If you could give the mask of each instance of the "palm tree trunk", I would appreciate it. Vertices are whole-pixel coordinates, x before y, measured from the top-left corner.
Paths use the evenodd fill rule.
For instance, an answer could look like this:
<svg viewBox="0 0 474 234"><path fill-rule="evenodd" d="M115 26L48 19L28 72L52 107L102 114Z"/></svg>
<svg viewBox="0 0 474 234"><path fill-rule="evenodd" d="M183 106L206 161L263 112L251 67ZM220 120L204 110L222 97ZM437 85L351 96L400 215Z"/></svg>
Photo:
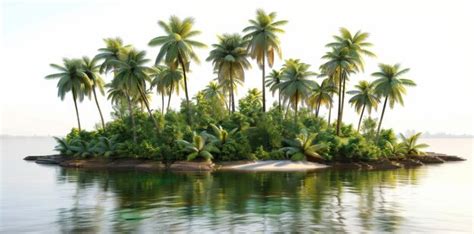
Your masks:
<svg viewBox="0 0 474 234"><path fill-rule="evenodd" d="M97 107L100 115L102 126L103 129L105 129L105 124L102 112L98 102L95 88L95 83L93 87L94 88L92 88L95 101Z"/></svg>
<svg viewBox="0 0 474 234"><path fill-rule="evenodd" d="M235 112L235 102L234 97L233 82L232 65L230 67L230 73L229 71L230 79L230 88L231 88L230 90L232 102L232 113Z"/></svg>
<svg viewBox="0 0 474 234"><path fill-rule="evenodd" d="M172 94L174 84L172 82L169 92L169 97L167 107L167 112L169 112L170 104L170 102Z"/></svg>
<svg viewBox="0 0 474 234"><path fill-rule="evenodd" d="M148 101L146 98L145 93L143 91L141 86L139 85L137 85L139 92L143 101L148 112L150 117L154 123L157 130L158 131L160 131L160 128L157 121L156 120L149 106Z"/></svg>
<svg viewBox="0 0 474 234"><path fill-rule="evenodd" d="M281 111L281 95L279 90L278 92L278 106L280 113Z"/></svg>
<svg viewBox="0 0 474 234"><path fill-rule="evenodd" d="M266 112L266 102L265 81L265 57L266 51L265 51L263 53L262 76L262 104L263 112ZM264 45L264 50L265 50L265 47Z"/></svg>
<svg viewBox="0 0 474 234"><path fill-rule="evenodd" d="M133 111L132 104L130 96L127 91L127 98L129 113L131 120L132 125L132 129L133 139L134 143L137 143L136 129L134 115L133 116Z"/></svg>
<svg viewBox="0 0 474 234"><path fill-rule="evenodd" d="M339 126L343 125L342 124L343 114L345 99L345 92L346 76L344 75L342 75L343 80L342 83L343 81L342 89L342 93L341 110L340 112L339 123L340 121Z"/></svg>
<svg viewBox="0 0 474 234"><path fill-rule="evenodd" d="M364 104L362 110L358 125L357 131L359 132L360 130L361 122L363 118L363 115L365 110L366 104Z"/></svg>
<svg viewBox="0 0 474 234"><path fill-rule="evenodd" d="M178 59L181 65L183 71L183 75L185 88L185 94L187 107L187 111L188 119L187 117L188 124L190 123L191 113L190 115L189 101L188 88L187 83L186 68L182 57L180 53L178 51Z"/></svg>
<svg viewBox="0 0 474 234"><path fill-rule="evenodd" d="M338 96L338 112L336 126L336 135L339 136L340 134L340 121L339 121L341 113L341 109L342 93L341 95L342 89L342 77L343 76L339 75L339 79Z"/></svg>
<svg viewBox="0 0 474 234"><path fill-rule="evenodd" d="M161 112L162 115L164 115L164 110L165 100L164 93L161 94L162 99Z"/></svg>
<svg viewBox="0 0 474 234"><path fill-rule="evenodd" d="M289 107L291 102L289 100L286 108L285 116L285 120L286 119L290 110L290 108Z"/></svg>
<svg viewBox="0 0 474 234"><path fill-rule="evenodd" d="M77 100L76 100L77 98L75 89L73 87L72 91L74 104L75 106L76 115L78 124L78 128L80 132L81 130L81 125L80 120L79 113L77 105Z"/></svg>
<svg viewBox="0 0 474 234"><path fill-rule="evenodd" d="M332 109L332 105L331 103L329 107L328 122L328 126L330 126L331 122L331 117Z"/></svg>
<svg viewBox="0 0 474 234"><path fill-rule="evenodd" d="M298 92L296 92L295 107L295 125L297 124L298 118Z"/></svg>
<svg viewBox="0 0 474 234"><path fill-rule="evenodd" d="M376 139L378 140L381 127L381 126L383 119L386 107L387 102L388 100L388 96L386 96L383 107L380 120L379 119L379 123L377 131L377 135Z"/></svg>
<svg viewBox="0 0 474 234"><path fill-rule="evenodd" d="M316 109L315 117L317 118L318 117L321 104L321 97L318 98L318 103Z"/></svg>
<svg viewBox="0 0 474 234"><path fill-rule="evenodd" d="M232 88L229 88L229 93L228 102L228 106L229 116L232 112L231 109L232 103L231 105L232 99L232 98L230 90Z"/></svg>

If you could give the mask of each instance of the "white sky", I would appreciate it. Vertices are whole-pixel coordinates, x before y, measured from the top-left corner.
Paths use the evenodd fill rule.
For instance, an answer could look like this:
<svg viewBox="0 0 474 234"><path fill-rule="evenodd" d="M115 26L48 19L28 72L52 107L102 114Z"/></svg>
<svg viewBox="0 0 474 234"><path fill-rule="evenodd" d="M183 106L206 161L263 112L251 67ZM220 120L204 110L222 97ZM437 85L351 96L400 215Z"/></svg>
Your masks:
<svg viewBox="0 0 474 234"><path fill-rule="evenodd" d="M406 104L387 111L383 126L395 128L399 133L409 129L420 131L474 134L472 105L474 82L471 71L474 51L473 2L468 0L432 1L408 1L404 0L386 1L257 1L253 0L225 1L117 1L6 1L2 2L1 20L2 33L0 102L1 106L1 134L24 135L62 135L77 125L71 96L62 103L57 96L56 81L47 81L43 77L55 71L49 67L49 63L61 63L62 57L94 56L98 48L103 47L103 38L121 36L124 41L148 52L148 57L153 61L159 49L146 46L150 39L163 33L157 25L157 20L167 20L172 13L180 17L193 16L196 20L195 28L203 32L197 39L209 45L216 42L216 34L239 32L248 24L248 19L254 18L256 8L263 8L267 11L276 11L279 19L285 19L289 21L281 38L284 58L299 58L304 62L311 64L315 72L322 62L320 58L327 49L323 46L332 40L331 36L338 33L339 27L347 27L352 31L361 30L371 33L370 40L374 45L373 50L379 57L366 59L366 73L351 77L350 89L361 79L373 80L370 74L376 70L377 63L399 63L412 69L407 77L417 82L417 87L409 89L405 100ZM188 75L191 95L202 89L213 77L211 65L204 61L209 52L209 48L197 51L202 61L200 65L192 64L192 73ZM79 106L83 128L90 129L100 120L93 101L84 100ZM245 87L240 89L239 97L249 88L260 87L261 73L255 64L253 69L246 73ZM105 97L99 97L106 120L110 119L111 106ZM356 123L358 118L348 104L343 121ZM152 105L155 109L159 108L160 98L156 96ZM178 98L174 97L173 105L177 108ZM282 61L277 59L276 68L280 67Z"/></svg>

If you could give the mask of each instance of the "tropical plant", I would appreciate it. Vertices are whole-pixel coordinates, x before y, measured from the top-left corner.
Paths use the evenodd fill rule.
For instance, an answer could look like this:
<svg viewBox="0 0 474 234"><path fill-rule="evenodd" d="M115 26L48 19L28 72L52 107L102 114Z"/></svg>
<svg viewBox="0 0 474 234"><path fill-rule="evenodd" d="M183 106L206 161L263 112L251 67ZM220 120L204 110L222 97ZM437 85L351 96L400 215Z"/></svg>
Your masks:
<svg viewBox="0 0 474 234"><path fill-rule="evenodd" d="M90 157L96 155L95 152L95 143L94 141L90 141L88 142L84 140L80 139L74 139L70 148L71 148L73 152L73 156L77 157L81 157L83 158Z"/></svg>
<svg viewBox="0 0 474 234"><path fill-rule="evenodd" d="M69 138L64 138L52 137L56 140L57 144L54 149L56 151L60 152L61 155L70 155L74 154L74 149L72 140Z"/></svg>
<svg viewBox="0 0 474 234"><path fill-rule="evenodd" d="M324 146L320 144L315 144L313 143L317 135L316 133L310 134L305 132L300 134L293 140L289 140L285 139L284 142L289 146L281 148L280 150L286 153L287 156L291 157L291 160L295 161L304 160L308 158L319 160L325 160L319 155L318 151L324 148Z"/></svg>
<svg viewBox="0 0 474 234"><path fill-rule="evenodd" d="M388 101L390 106L393 110L394 104L399 103L403 106L404 102L403 99L403 95L406 94L406 86L417 86L413 81L408 79L402 78L409 70L408 68L404 69L401 69L399 64L392 65L384 64L379 64L380 71L374 73L371 75L378 78L373 82L376 95L384 99L382 111L377 130L377 137L379 135L386 107Z"/></svg>
<svg viewBox="0 0 474 234"><path fill-rule="evenodd" d="M151 89L156 88L157 95L161 95L161 114L164 115L165 97L167 93L167 88L164 82L163 78L162 73L166 66L162 66L157 65L150 67L149 77L150 75L151 79L152 79L151 84Z"/></svg>
<svg viewBox="0 0 474 234"><path fill-rule="evenodd" d="M418 145L418 141L422 133L421 132L413 135L409 137L407 137L402 134L401 133L402 142L400 143L404 150L407 155L412 156L416 156L425 155L426 153L422 151L421 150L421 149L429 147L429 145L423 143Z"/></svg>
<svg viewBox="0 0 474 234"><path fill-rule="evenodd" d="M217 83L213 81L211 81L206 87L203 91L204 96L205 98L217 103L220 105L227 105L225 99L225 95L224 95L222 87ZM230 112L230 108L228 108L229 110Z"/></svg>
<svg viewBox="0 0 474 234"><path fill-rule="evenodd" d="M62 101L65 97L68 92L72 92L72 95L75 108L79 131L81 131L81 126L78 108L77 105L77 100L82 101L84 98L85 93L85 89L88 90L92 87L92 83L87 76L82 67L82 61L78 59L69 59L65 58L63 61L63 66L58 65L54 64L50 64L50 66L60 71L60 72L46 76L46 79L59 79L57 86L58 91L58 95Z"/></svg>
<svg viewBox="0 0 474 234"><path fill-rule="evenodd" d="M283 69L281 82L278 87L285 101L292 103L295 111L295 123L297 122L298 114L298 104L302 101L307 97L308 97L312 89L316 86L316 82L314 80L310 80L309 78L316 75L316 73L309 71L310 65L301 62L297 59L290 59L286 61Z"/></svg>
<svg viewBox="0 0 474 234"><path fill-rule="evenodd" d="M82 59L82 68L87 77L88 77L92 84L91 88L89 90L85 90L89 97L92 91L92 93L94 97L95 103L99 112L101 120L102 128L105 128L105 124L104 119L97 97L96 88L99 89L100 93L104 96L104 87L105 83L101 77L100 74L100 65L97 65L97 61L94 57L92 60L85 56Z"/></svg>
<svg viewBox="0 0 474 234"><path fill-rule="evenodd" d="M215 144L219 146L221 146L228 142L237 132L239 128L235 128L233 129L229 132L226 130L221 127L223 126L218 126L214 124L210 124L210 126L212 129L212 135L208 135L208 138Z"/></svg>
<svg viewBox="0 0 474 234"><path fill-rule="evenodd" d="M330 60L322 66L327 66L327 70L338 85L338 93L339 97L338 106L338 119L336 127L336 134L339 135L342 121L345 99L345 91L346 81L348 81L349 75L364 69L364 65L363 54L372 57L376 55L366 48L373 46L367 40L370 34L359 31L353 35L345 28L340 28L340 36L334 36L335 41L326 45L328 47L332 48L332 51L326 54L323 58Z"/></svg>
<svg viewBox="0 0 474 234"><path fill-rule="evenodd" d="M168 66L164 66L161 71L160 74L161 84L163 87L165 91L169 96L168 98L167 111L171 110L170 109L170 104L172 95L175 93L179 95L179 91L183 88L183 73L181 69Z"/></svg>
<svg viewBox="0 0 474 234"><path fill-rule="evenodd" d="M115 60L112 62L115 66L116 70L114 81L118 82L117 84L119 88L126 90L129 96L138 95L142 101L145 105L150 117L153 121L157 130L160 131L160 128L152 112L151 111L145 91L147 90L146 86L150 79L148 75L150 68L145 65L149 60L145 58L145 51L138 51L132 48L127 54L125 59L121 60Z"/></svg>
<svg viewBox="0 0 474 234"><path fill-rule="evenodd" d="M188 153L187 160L191 161L197 158L201 158L206 160L207 161L211 161L213 158L212 152L218 152L218 150L213 144L213 143L207 141L207 137L203 134L199 134L199 135L194 132L193 131L192 142L189 142L184 140L180 140L176 141L184 146L184 151Z"/></svg>
<svg viewBox="0 0 474 234"><path fill-rule="evenodd" d="M373 109L377 109L377 106L380 101L379 97L375 93L374 88L374 84L367 81L360 81L358 85L355 86L356 90L349 91L346 93L353 95L349 101L355 108L358 113L360 113L360 116L358 124L357 131L361 130L360 129L362 120L365 109L367 109L369 115Z"/></svg>
<svg viewBox="0 0 474 234"><path fill-rule="evenodd" d="M245 79L245 74L244 70L249 69L251 66L247 58L248 56L246 49L248 42L242 39L242 37L238 34L226 34L218 36L219 44L213 44L214 49L210 51L209 57L205 60L212 61L215 70L218 75L218 79L222 84L224 80L227 80L228 86L222 86L227 89L229 93L229 98L231 110L233 113L235 109L234 87L236 87L238 83L236 82L243 83Z"/></svg>
<svg viewBox="0 0 474 234"><path fill-rule="evenodd" d="M329 108L332 103L333 86L331 86L330 82L327 78L321 82L321 86L316 82L315 81L315 85L306 101L308 106L312 107L315 111L315 116L318 117L321 106L322 105L324 105Z"/></svg>
<svg viewBox="0 0 474 234"><path fill-rule="evenodd" d="M266 61L271 68L274 63L274 55L276 51L281 60L282 54L280 45L280 41L277 35L279 33L284 33L284 30L280 28L288 22L285 20L276 21L276 12L272 12L268 14L263 9L258 9L256 13L256 19L249 20L250 26L244 28L243 32L249 32L244 37L245 40L249 40L248 51L250 56L255 59L262 70L262 103L263 112L266 112L265 79L265 63Z"/></svg>
<svg viewBox="0 0 474 234"><path fill-rule="evenodd" d="M104 39L106 46L105 48L100 48L99 51L100 53L95 56L94 60L103 60L103 61L100 67L100 73L106 73L114 70L115 66L113 61L118 60L125 59L126 55L131 48L132 50L132 46L128 45L123 45L123 42L121 38L117 37L118 38L108 38Z"/></svg>
<svg viewBox="0 0 474 234"><path fill-rule="evenodd" d="M281 82L282 76L282 70L276 70L274 68L266 78L265 83L266 87L267 87L272 91L272 95L275 95L275 92L279 91L278 92L278 108L280 112L281 110L281 94L279 89L278 86Z"/></svg>
<svg viewBox="0 0 474 234"><path fill-rule="evenodd" d="M109 157L112 156L117 153L118 148L119 144L116 143L116 136L110 138L104 137L100 137L98 138L99 140L96 145L95 144L94 150L96 154L101 155L105 157Z"/></svg>
<svg viewBox="0 0 474 234"><path fill-rule="evenodd" d="M398 158L399 157L404 157L402 156L406 155L406 150L402 143L396 143L386 142L385 148L386 148L388 152L387 151L389 157L394 157Z"/></svg>
<svg viewBox="0 0 474 234"><path fill-rule="evenodd" d="M131 45L124 45L121 38L117 37L118 38L108 38L104 39L106 47L98 49L100 53L95 56L95 60L103 60L100 69L101 73L107 73L113 70L114 74L114 78L110 84L108 84L109 89L108 94L109 92L108 99L112 99L112 103L122 105L118 102L124 100L127 102L128 110L132 125L133 139L134 143L136 143L136 131L135 118L133 114L132 99L133 93L132 93L120 84L120 80L116 79L115 78L117 67L118 65L116 61L122 61L127 59L127 55L129 51L133 49Z"/></svg>
<svg viewBox="0 0 474 234"><path fill-rule="evenodd" d="M192 60L199 64L199 59L195 53L193 48L205 48L207 45L191 39L200 33L201 31L193 30L194 20L193 18L186 18L182 20L175 16L171 16L168 22L160 21L158 23L161 28L165 31L166 35L153 38L149 43L150 46L155 46L162 45L155 61L156 66L162 61L175 70L180 65L182 70L184 79L184 88L187 106L189 106L189 99L187 81L187 74L191 60ZM190 117L188 111L188 122Z"/></svg>

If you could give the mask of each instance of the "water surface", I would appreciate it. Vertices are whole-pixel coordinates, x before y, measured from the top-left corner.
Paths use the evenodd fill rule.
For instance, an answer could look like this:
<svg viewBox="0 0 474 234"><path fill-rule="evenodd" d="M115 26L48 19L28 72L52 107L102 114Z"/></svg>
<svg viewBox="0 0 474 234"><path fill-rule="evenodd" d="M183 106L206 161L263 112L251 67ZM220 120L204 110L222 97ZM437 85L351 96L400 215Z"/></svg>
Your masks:
<svg viewBox="0 0 474 234"><path fill-rule="evenodd" d="M54 166L39 165L21 160L25 155L53 153L54 140L47 138L1 138L0 232L147 232L166 231L203 232L296 231L351 232L472 232L472 160L418 168L386 171L342 171L328 170L306 173L301 172L283 173L242 173L230 172L208 173L178 173L123 171L91 171L76 169L65 169ZM473 139L426 139L432 150L471 158Z"/></svg>

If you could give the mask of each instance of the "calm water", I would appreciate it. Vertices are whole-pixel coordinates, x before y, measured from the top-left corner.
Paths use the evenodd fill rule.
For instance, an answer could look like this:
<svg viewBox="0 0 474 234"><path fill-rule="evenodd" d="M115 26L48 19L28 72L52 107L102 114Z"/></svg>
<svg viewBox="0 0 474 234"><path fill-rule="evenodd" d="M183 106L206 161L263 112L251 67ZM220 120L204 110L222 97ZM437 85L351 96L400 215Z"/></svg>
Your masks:
<svg viewBox="0 0 474 234"><path fill-rule="evenodd" d="M368 172L360 171L334 171L330 170L308 173L157 173L126 171L88 171L39 165L21 160L25 155L52 153L54 141L48 138L1 138L0 232L16 233L21 232L154 232L158 231L219 232L227 231L238 232L258 231L262 232L289 231L359 232L363 231L380 232L472 232L472 161L424 167L418 169ZM433 150L471 158L473 139L427 139Z"/></svg>

